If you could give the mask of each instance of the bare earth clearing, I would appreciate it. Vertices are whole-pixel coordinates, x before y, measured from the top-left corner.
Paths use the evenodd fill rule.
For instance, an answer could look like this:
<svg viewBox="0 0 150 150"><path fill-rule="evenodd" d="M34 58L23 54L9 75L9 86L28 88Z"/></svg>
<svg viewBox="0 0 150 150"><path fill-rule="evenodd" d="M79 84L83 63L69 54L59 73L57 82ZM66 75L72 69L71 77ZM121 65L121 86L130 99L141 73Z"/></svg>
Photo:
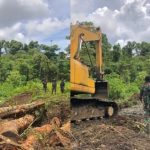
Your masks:
<svg viewBox="0 0 150 150"><path fill-rule="evenodd" d="M92 121L94 120L83 122L77 125L72 124L72 131L75 139L73 143L72 144L72 149L77 150L129 150L149 150L150 146L150 140L144 133L144 125L145 127L142 106L141 104L135 106L130 108L126 108L121 111L120 111L119 115L109 120Z"/></svg>

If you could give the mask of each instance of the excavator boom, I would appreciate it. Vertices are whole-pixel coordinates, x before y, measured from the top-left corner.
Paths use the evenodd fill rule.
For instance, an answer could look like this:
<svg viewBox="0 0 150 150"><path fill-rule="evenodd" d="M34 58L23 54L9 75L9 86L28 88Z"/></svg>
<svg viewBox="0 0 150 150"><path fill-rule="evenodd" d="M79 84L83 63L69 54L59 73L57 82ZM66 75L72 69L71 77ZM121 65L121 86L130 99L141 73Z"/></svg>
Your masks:
<svg viewBox="0 0 150 150"><path fill-rule="evenodd" d="M71 66L71 74L70 78L71 86L71 91L76 93L80 92L81 93L87 93L94 94L95 92L95 82L93 79L89 78L89 74L88 67L82 63L80 61L79 51L80 51L82 43L85 42L91 41L95 41L96 45L96 67L99 72L101 72L102 60L101 42L102 36L100 31L92 31L93 29L86 26L75 25L71 27L72 32L71 33L71 50L70 48L71 60L70 62Z"/></svg>

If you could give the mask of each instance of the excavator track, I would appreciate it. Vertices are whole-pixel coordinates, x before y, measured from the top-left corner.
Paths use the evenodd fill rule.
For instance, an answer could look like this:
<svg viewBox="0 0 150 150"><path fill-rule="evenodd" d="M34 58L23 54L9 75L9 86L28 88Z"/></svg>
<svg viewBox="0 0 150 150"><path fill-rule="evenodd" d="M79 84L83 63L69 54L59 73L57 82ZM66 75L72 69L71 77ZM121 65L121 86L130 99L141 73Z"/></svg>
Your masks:
<svg viewBox="0 0 150 150"><path fill-rule="evenodd" d="M81 121L81 120L97 118L108 117L106 118L115 116L118 112L118 106L115 102L109 101L105 101L100 99L94 98L83 99L79 98L71 98L71 120L72 122L77 121Z"/></svg>

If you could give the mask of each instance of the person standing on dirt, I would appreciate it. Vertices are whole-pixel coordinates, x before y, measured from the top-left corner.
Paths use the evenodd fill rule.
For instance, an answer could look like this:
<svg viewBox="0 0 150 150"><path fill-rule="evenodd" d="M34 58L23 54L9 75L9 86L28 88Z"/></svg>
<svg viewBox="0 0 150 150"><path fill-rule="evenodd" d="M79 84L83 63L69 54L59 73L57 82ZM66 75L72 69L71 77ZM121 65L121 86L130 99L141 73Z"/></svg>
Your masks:
<svg viewBox="0 0 150 150"><path fill-rule="evenodd" d="M62 79L60 83L60 87L61 93L64 93L65 83L63 79Z"/></svg>
<svg viewBox="0 0 150 150"><path fill-rule="evenodd" d="M43 87L44 92L46 93L47 89L47 81L45 77L42 81Z"/></svg>
<svg viewBox="0 0 150 150"><path fill-rule="evenodd" d="M142 87L140 91L140 98L141 102L145 103L144 104L145 118L147 133L150 137L150 76L146 76L145 78L145 82Z"/></svg>
<svg viewBox="0 0 150 150"><path fill-rule="evenodd" d="M145 82L142 87L140 91L140 98L141 102L145 103L144 104L144 110L146 114L150 115L150 76L146 76L145 78Z"/></svg>
<svg viewBox="0 0 150 150"><path fill-rule="evenodd" d="M55 78L54 80L53 78L52 85L52 94L55 93L56 94L57 83Z"/></svg>

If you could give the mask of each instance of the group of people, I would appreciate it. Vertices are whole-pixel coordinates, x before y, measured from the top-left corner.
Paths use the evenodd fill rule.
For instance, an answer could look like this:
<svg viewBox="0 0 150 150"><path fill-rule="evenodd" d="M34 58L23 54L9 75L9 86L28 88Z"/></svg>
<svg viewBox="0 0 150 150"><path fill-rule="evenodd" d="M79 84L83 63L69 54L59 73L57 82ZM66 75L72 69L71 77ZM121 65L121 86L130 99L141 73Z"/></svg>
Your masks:
<svg viewBox="0 0 150 150"><path fill-rule="evenodd" d="M52 94L56 94L57 88L57 83L56 79L53 79L52 84ZM61 93L64 93L65 87L65 82L63 78L60 83L60 89ZM43 89L45 92L46 94L47 88L47 80L45 78L42 80L43 88Z"/></svg>

